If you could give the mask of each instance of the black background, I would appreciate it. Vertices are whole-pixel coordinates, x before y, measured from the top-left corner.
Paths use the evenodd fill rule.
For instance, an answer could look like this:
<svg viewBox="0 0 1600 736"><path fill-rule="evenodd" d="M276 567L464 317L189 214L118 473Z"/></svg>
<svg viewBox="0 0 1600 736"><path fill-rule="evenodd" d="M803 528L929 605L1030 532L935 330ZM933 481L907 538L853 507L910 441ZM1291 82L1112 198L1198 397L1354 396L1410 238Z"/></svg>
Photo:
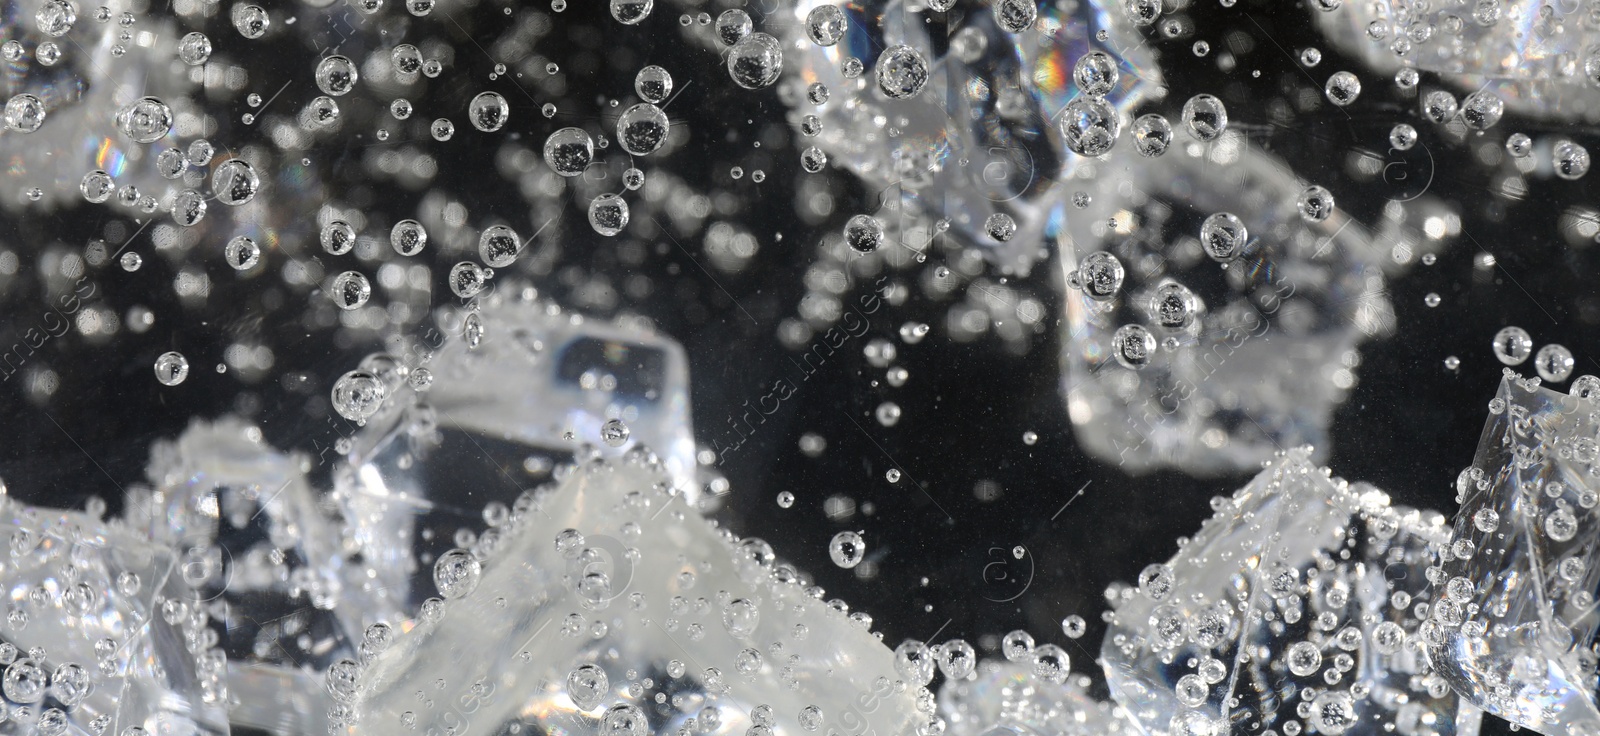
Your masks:
<svg viewBox="0 0 1600 736"><path fill-rule="evenodd" d="M1198 529L1212 496L1232 492L1249 474L1199 480L1171 470L1133 477L1078 450L1060 396L1060 330L1052 327L1016 358L990 338L959 345L943 337L944 304L919 295L874 317L870 335L852 340L721 466L733 489L717 517L740 534L763 537L835 595L870 613L884 640L965 638L976 644L1017 627L1068 648L1075 671L1095 674L1105 587L1173 554L1176 538ZM1302 4L1244 0L1231 9L1203 0L1177 13L1194 21L1194 32L1172 40L1151 31L1172 93L1152 109L1173 116L1188 96L1207 91L1224 99L1237 125L1261 127L1265 145L1308 178L1330 186L1342 207L1369 223L1392 193L1381 184L1356 187L1335 167L1351 145L1385 150L1390 125L1411 122L1431 156L1429 193L1455 204L1471 237L1457 237L1432 266L1418 265L1388 285L1399 317L1395 334L1364 345L1358 383L1332 423L1330 467L1344 478L1374 482L1400 503L1453 512L1453 479L1471 460L1501 369L1489 340L1505 324L1528 328L1538 345L1560 341L1578 355L1578 373L1600 371L1591 351L1600 309L1594 248L1563 243L1556 218L1568 204L1593 201L1590 181L1533 180L1525 202L1492 195L1489 170L1464 149L1520 130L1535 135L1558 131L1600 152L1594 129L1508 114L1494 129L1455 145L1415 113L1415 100L1319 39ZM123 487L142 478L150 441L179 434L192 417L246 410L276 446L311 451L334 440L325 399L331 381L378 345L336 343L330 329L303 326L304 302L321 296L290 292L280 308L269 307L270 279L238 280L219 259L223 236L212 233L192 257L204 260L216 288L205 308L185 309L171 296L172 265L150 256L137 274L107 266L91 272L99 300L119 310L145 303L158 313L157 327L96 346L71 335L48 341L34 359L60 373L63 388L43 405L25 400L20 373L0 384L0 472L11 495L33 503L72 507L97 494L118 510ZM581 205L569 201L560 262L592 273L645 273L657 287L649 297L623 300L686 345L691 359L693 407L702 441L725 436L726 420L795 370L776 338L777 321L793 314L818 237L863 207L862 189L841 171L827 172L839 203L830 222L809 228L793 216L798 154L775 92L734 88L713 51L686 41L676 21L683 8L659 4L651 26L623 29L605 17L603 4L577 1L560 18L577 29L543 39L538 51L572 69L562 109L592 108L594 95L630 96L632 75L643 62L670 64L683 92L667 111L691 138L675 155L649 162L706 189L722 188L740 200L740 224L757 234L763 250L743 273L708 275L696 239L674 248L655 236L642 266L619 263L616 243L583 231ZM483 172L500 140L468 130L463 118L434 187L459 193L476 210L502 211L524 234L534 229L514 191ZM125 211L82 205L65 212L6 215L0 234L29 270L42 242L81 243ZM270 91L289 78L309 78L312 42L284 34L250 48L214 20L211 33L220 53L251 60L253 90ZM463 48L451 73L482 80L492 61L471 51L467 36L490 37L504 5L486 2L412 29ZM1296 95L1341 69L1358 72L1366 90L1347 116L1323 103L1269 127L1264 101ZM278 355L271 379L252 386L213 371L230 336L253 329ZM861 347L911 319L935 326L926 341L896 346L911 380L895 389L861 356ZM19 277L5 295L0 344L12 344L44 315L39 285ZM843 529L863 530L877 575L864 580L827 562L826 542ZM313 153L319 175L334 190L363 177L353 150L371 139L324 145ZM1207 38L1216 56L1231 31L1249 32L1258 42L1231 73L1195 60L1189 45ZM169 389L150 379L155 355L181 348L193 364L188 382ZM541 142L549 127L528 99L503 86L517 133ZM474 85L436 84L414 103L462 109ZM1055 255L1028 280L1059 315ZM421 193L393 190L376 199L374 209L405 214ZM853 518L829 520L822 501L838 493L856 500ZM558 272L525 276L558 301L569 293ZM871 415L885 399L899 403L905 416L889 429ZM820 433L828 448L814 459L797 450L803 432ZM1088 620L1088 634L1071 641L1059 629L1069 613ZM1290 56L1313 44L1324 53L1320 66L1303 70ZM766 184L728 178L733 165L767 170ZM999 497L983 502L973 493L980 480L999 484ZM312 384L292 389L280 378L289 371L305 371ZM234 100L214 103L233 120L247 107ZM1497 267L1475 268L1481 250L1495 255ZM785 490L798 498L789 510L774 501ZM890 467L906 473L897 485L884 480ZM1427 293L1440 294L1440 307L1424 306ZM1444 369L1449 355L1460 357L1459 371Z"/></svg>

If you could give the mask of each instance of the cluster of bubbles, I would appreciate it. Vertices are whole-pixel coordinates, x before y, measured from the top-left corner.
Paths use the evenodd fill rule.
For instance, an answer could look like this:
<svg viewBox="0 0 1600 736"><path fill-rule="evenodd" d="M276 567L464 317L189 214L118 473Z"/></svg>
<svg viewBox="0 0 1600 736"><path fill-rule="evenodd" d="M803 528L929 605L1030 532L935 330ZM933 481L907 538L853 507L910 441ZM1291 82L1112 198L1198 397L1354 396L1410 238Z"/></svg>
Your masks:
<svg viewBox="0 0 1600 736"><path fill-rule="evenodd" d="M1492 346L1495 357L1505 366L1519 366L1532 357L1537 374L1544 382L1557 383L1565 382L1572 374L1577 363L1571 350L1561 344L1553 343L1545 345L1535 354L1533 349L1535 344L1532 337L1525 329L1515 326L1504 327L1494 335Z"/></svg>

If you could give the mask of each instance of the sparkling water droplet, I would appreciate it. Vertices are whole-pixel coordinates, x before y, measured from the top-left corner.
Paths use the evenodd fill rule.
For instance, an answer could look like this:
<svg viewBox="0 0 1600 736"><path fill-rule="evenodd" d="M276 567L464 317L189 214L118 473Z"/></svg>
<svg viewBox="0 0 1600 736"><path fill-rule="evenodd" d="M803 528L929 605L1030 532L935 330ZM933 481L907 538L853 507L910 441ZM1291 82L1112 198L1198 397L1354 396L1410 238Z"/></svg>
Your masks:
<svg viewBox="0 0 1600 736"><path fill-rule="evenodd" d="M1559 383L1565 381L1571 374L1575 366L1575 359L1570 350L1561 344L1548 344L1540 349L1534 359L1535 369L1542 380L1551 383Z"/></svg>
<svg viewBox="0 0 1600 736"><path fill-rule="evenodd" d="M1405 123L1395 124L1391 130L1389 139L1391 144L1395 149L1403 151L1408 150L1414 146L1418 139L1418 133L1414 127Z"/></svg>
<svg viewBox="0 0 1600 736"><path fill-rule="evenodd" d="M1105 251L1097 251L1086 256L1079 266L1077 273L1080 285L1085 295L1096 301L1107 301L1115 297L1121 289L1125 275L1124 267L1114 255Z"/></svg>
<svg viewBox="0 0 1600 736"><path fill-rule="evenodd" d="M391 62L396 71L403 76L412 76L420 72L423 64L423 58L419 49L411 44L399 44L392 49L390 53Z"/></svg>
<svg viewBox="0 0 1600 736"><path fill-rule="evenodd" d="M486 334L486 329L481 314L477 312L472 312L463 320L462 329L462 337L469 349L476 350L482 343Z"/></svg>
<svg viewBox="0 0 1600 736"><path fill-rule="evenodd" d="M803 729L807 731L817 731L823 724L825 719L822 709L815 705L806 705L800 711L798 717L799 722Z"/></svg>
<svg viewBox="0 0 1600 736"><path fill-rule="evenodd" d="M240 206L253 200L260 188L260 180L253 166L241 159L230 159L217 167L212 176L212 189L217 201L229 206Z"/></svg>
<svg viewBox="0 0 1600 736"><path fill-rule="evenodd" d="M35 15L36 24L39 30L46 35L53 37L61 37L70 31L77 19L76 11L73 5L65 0L46 0L39 8Z"/></svg>
<svg viewBox="0 0 1600 736"><path fill-rule="evenodd" d="M1094 157L1106 154L1113 148L1120 131L1120 119L1115 108L1101 98L1080 96L1068 103L1063 111L1058 125L1066 147L1078 155Z"/></svg>
<svg viewBox="0 0 1600 736"><path fill-rule="evenodd" d="M453 122L445 118L439 118L430 123L429 130L431 137L438 141L442 142L450 140L454 136L455 128Z"/></svg>
<svg viewBox="0 0 1600 736"><path fill-rule="evenodd" d="M615 20L626 25L635 25L643 21L653 10L654 0L610 0L610 13Z"/></svg>
<svg viewBox="0 0 1600 736"><path fill-rule="evenodd" d="M1335 201L1331 191L1319 185L1311 185L1303 189L1296 202L1298 212L1303 220L1314 223L1325 221L1333 213L1335 206Z"/></svg>
<svg viewBox="0 0 1600 736"><path fill-rule="evenodd" d="M245 271L254 267L260 261L260 248L254 240L246 236L241 235L230 239L225 248L225 260L233 268L238 271Z"/></svg>
<svg viewBox="0 0 1600 736"><path fill-rule="evenodd" d="M1524 329L1514 326L1508 326L1498 331L1493 339L1493 352L1499 361L1508 366L1520 365L1532 355L1533 343L1532 337Z"/></svg>
<svg viewBox="0 0 1600 736"><path fill-rule="evenodd" d="M1248 241L1248 231L1241 219L1230 213L1222 212L1210 215L1203 221L1200 233L1201 244L1208 256L1221 263L1237 259L1242 253Z"/></svg>
<svg viewBox="0 0 1600 736"><path fill-rule="evenodd" d="M393 249L402 256L413 256L421 252L426 246L428 239L428 235L421 223L412 219L404 219L397 222L390 230L390 243Z"/></svg>
<svg viewBox="0 0 1600 736"><path fill-rule="evenodd" d="M847 29L847 18L837 5L823 4L812 9L808 14L806 20L806 29L808 37L819 46L828 47L836 45L843 37Z"/></svg>
<svg viewBox="0 0 1600 736"><path fill-rule="evenodd" d="M1308 676L1314 674L1321 668L1323 661L1322 653L1315 644L1305 641L1293 643L1288 649L1284 659L1291 673L1298 676Z"/></svg>
<svg viewBox="0 0 1600 736"><path fill-rule="evenodd" d="M1346 71L1339 71L1332 75L1325 84L1325 96L1333 104L1340 107L1347 106L1355 102L1361 92L1361 82L1353 73Z"/></svg>
<svg viewBox="0 0 1600 736"><path fill-rule="evenodd" d="M731 636L741 639L746 638L754 633L759 622L760 613L758 607L753 601L742 598L738 598L731 601L723 607L722 620L725 628Z"/></svg>
<svg viewBox="0 0 1600 736"><path fill-rule="evenodd" d="M1008 661L1020 663L1031 659L1034 651L1034 638L1024 630L1014 630L1003 636L1001 644L1002 654Z"/></svg>
<svg viewBox="0 0 1600 736"><path fill-rule="evenodd" d="M724 46L733 46L746 37L751 31L753 27L752 20L748 13L736 8L723 11L717 18L715 29L718 38Z"/></svg>
<svg viewBox="0 0 1600 736"><path fill-rule="evenodd" d="M468 113L469 120L473 127L482 132L494 132L500 130L508 120L510 111L509 105L501 94L491 91L485 91L475 96L469 104Z"/></svg>
<svg viewBox="0 0 1600 736"><path fill-rule="evenodd" d="M1505 148L1508 154L1514 158L1525 158L1531 155L1533 151L1533 141L1528 135L1520 132L1509 135L1505 144Z"/></svg>
<svg viewBox="0 0 1600 736"><path fill-rule="evenodd" d="M480 234L478 249L481 260L488 266L495 268L501 268L509 266L515 262L522 249L523 245L519 235L508 226L496 224L487 228Z"/></svg>
<svg viewBox="0 0 1600 736"><path fill-rule="evenodd" d="M635 90L642 101L658 105L669 97L673 89L673 80L669 72L660 66L652 65L642 68L636 75L634 85Z"/></svg>
<svg viewBox="0 0 1600 736"><path fill-rule="evenodd" d="M466 550L452 549L439 557L435 564L433 572L433 580L441 595L447 599L458 599L466 597L478 586L482 574L481 563Z"/></svg>
<svg viewBox="0 0 1600 736"><path fill-rule="evenodd" d="M164 179L176 179L182 175L187 164L181 151L175 148L169 148L157 154L155 162L157 171Z"/></svg>
<svg viewBox="0 0 1600 736"><path fill-rule="evenodd" d="M726 64L732 79L742 88L754 90L769 86L777 80L783 69L783 55L780 41L768 34L756 31L743 38L729 50Z"/></svg>
<svg viewBox="0 0 1600 736"><path fill-rule="evenodd" d="M1144 27L1154 24L1162 12L1163 8L1162 0L1124 0L1123 7L1130 20L1137 26Z"/></svg>
<svg viewBox="0 0 1600 736"><path fill-rule="evenodd" d="M559 175L566 177L575 177L581 175L593 159L594 143L590 135L580 128L568 127L556 131L546 139L543 150L543 157L548 166Z"/></svg>
<svg viewBox="0 0 1600 736"><path fill-rule="evenodd" d="M144 97L119 110L116 117L117 126L122 133L136 142L144 144L152 143L166 136L170 131L174 122L173 114L170 108L157 97Z"/></svg>
<svg viewBox="0 0 1600 736"><path fill-rule="evenodd" d="M189 373L189 365L187 359L180 352L170 351L159 355L154 364L154 369L157 380L165 386L175 386L184 382ZM21 701L17 698L13 697L12 699Z"/></svg>
<svg viewBox="0 0 1600 736"><path fill-rule="evenodd" d="M627 202L618 195L607 192L590 201L588 212L588 218L593 229L599 234L609 237L619 234L629 222L629 208Z"/></svg>
<svg viewBox="0 0 1600 736"><path fill-rule="evenodd" d="M1209 94L1197 94L1189 99L1182 108L1182 120L1186 129L1195 138L1203 142L1213 141L1220 137L1228 125L1228 113L1221 100Z"/></svg>
<svg viewBox="0 0 1600 736"><path fill-rule="evenodd" d="M1004 213L993 213L986 219L984 227L986 233L997 242L1008 242L1016 232L1017 226L1013 218Z"/></svg>
<svg viewBox="0 0 1600 736"><path fill-rule="evenodd" d="M330 221L322 227L319 236L320 244L325 251L331 255L342 255L349 252L354 246L356 237L356 232L350 224L342 220L335 219Z"/></svg>
<svg viewBox="0 0 1600 736"><path fill-rule="evenodd" d="M259 6L247 4L238 4L233 7L230 13L230 18L236 30L244 37L248 39L258 39L265 35L271 24L270 18L267 12Z"/></svg>
<svg viewBox="0 0 1600 736"><path fill-rule="evenodd" d="M39 98L31 94L23 93L12 97L6 102L4 114L7 129L24 133L30 133L36 131L42 126L47 114L44 104Z"/></svg>
<svg viewBox="0 0 1600 736"><path fill-rule="evenodd" d="M1114 333L1112 341L1112 354L1123 367L1135 370L1141 370L1148 367L1154 356L1156 345L1156 340L1149 330L1141 325L1129 324L1120 328Z"/></svg>
<svg viewBox="0 0 1600 736"><path fill-rule="evenodd" d="M620 447L627 443L630 435L630 429L622 420L614 418L606 421L601 428L600 436L603 442L610 447Z"/></svg>
<svg viewBox="0 0 1600 736"><path fill-rule="evenodd" d="M85 174L80 184L80 192L87 202L98 204L105 202L110 198L116 187L114 180L106 171L96 169Z"/></svg>
<svg viewBox="0 0 1600 736"><path fill-rule="evenodd" d="M1038 4L1036 0L997 0L992 7L996 23L1002 30L1015 34L1024 32L1033 26L1038 16Z"/></svg>
<svg viewBox="0 0 1600 736"><path fill-rule="evenodd" d="M598 707L610 690L609 678L603 669L593 664L581 664L568 673L566 680L567 693L580 710L588 711Z"/></svg>
<svg viewBox="0 0 1600 736"><path fill-rule="evenodd" d="M1070 658L1066 651L1054 643L1047 643L1036 648L1033 653L1032 674L1044 680L1058 685L1064 683L1070 673Z"/></svg>
<svg viewBox="0 0 1600 736"><path fill-rule="evenodd" d="M352 310L363 306L368 300L371 294L371 287L366 277L361 273L354 271L345 271L336 276L332 281L330 295L336 306L345 310Z"/></svg>
<svg viewBox="0 0 1600 736"><path fill-rule="evenodd" d="M878 88L883 94L892 99L907 99L920 93L929 79L929 68L926 60L916 49L905 45L896 45L888 48L880 55L875 66L875 75Z"/></svg>
<svg viewBox="0 0 1600 736"><path fill-rule="evenodd" d="M837 566L847 569L856 567L864 559L865 551L865 542L859 533L849 531L843 531L835 535L829 543L828 550L830 558Z"/></svg>
<svg viewBox="0 0 1600 736"><path fill-rule="evenodd" d="M1104 52L1094 51L1080 56L1074 66L1073 77L1075 83L1083 94L1093 97L1102 97L1114 89L1120 79L1120 74L1116 60Z"/></svg>
<svg viewBox="0 0 1600 736"><path fill-rule="evenodd" d="M1445 90L1433 90L1424 96L1421 103L1421 110L1424 116L1433 122L1442 124L1447 122L1455 116L1458 110L1458 102L1454 95Z"/></svg>
<svg viewBox="0 0 1600 736"><path fill-rule="evenodd" d="M1155 157L1163 155L1171 144L1173 137L1172 127L1165 117L1153 113L1140 116L1134 121L1130 129L1133 137L1135 150L1140 154L1147 157Z"/></svg>
<svg viewBox="0 0 1600 736"><path fill-rule="evenodd" d="M1552 161L1554 165L1556 176L1569 181L1581 178L1586 174L1590 167L1591 163L1590 155L1584 147L1572 141L1563 139L1556 142L1552 147Z"/></svg>
<svg viewBox="0 0 1600 736"><path fill-rule="evenodd" d="M449 272L448 283L452 292L459 298L468 299L480 293L486 285L487 279L484 269L471 261L463 261L454 265Z"/></svg>
<svg viewBox="0 0 1600 736"><path fill-rule="evenodd" d="M1151 298L1150 312L1152 320L1159 326L1171 330L1179 330L1191 325L1198 311L1198 299L1188 287L1176 282L1168 282L1158 286Z"/></svg>
<svg viewBox="0 0 1600 736"><path fill-rule="evenodd" d="M340 55L331 55L320 60L316 67L314 76L317 87L326 94L337 97L345 95L353 89L359 78L357 66L350 58Z"/></svg>
<svg viewBox="0 0 1600 736"><path fill-rule="evenodd" d="M925 643L915 640L905 640L895 650L895 668L897 673L908 682L914 685L925 686L932 680L936 666L934 654Z"/></svg>
<svg viewBox="0 0 1600 736"><path fill-rule="evenodd" d="M635 167L630 167L624 171L623 176L624 187L630 191L636 191L645 184L645 175L643 171Z"/></svg>
<svg viewBox="0 0 1600 736"><path fill-rule="evenodd" d="M1504 112L1505 102L1497 95L1487 90L1480 90L1469 94L1463 101L1460 112L1463 120L1470 129L1481 131L1487 130L1499 122Z"/></svg>
<svg viewBox="0 0 1600 736"><path fill-rule="evenodd" d="M208 208L205 197L198 192L190 189L184 189L175 194L172 201L170 212L175 222L181 226L188 227L198 224L204 217Z"/></svg>
<svg viewBox="0 0 1600 736"><path fill-rule="evenodd" d="M616 132L618 142L625 151L634 156L644 156L656 152L665 142L669 132L669 122L665 113L654 104L641 103L629 107L618 119Z"/></svg>

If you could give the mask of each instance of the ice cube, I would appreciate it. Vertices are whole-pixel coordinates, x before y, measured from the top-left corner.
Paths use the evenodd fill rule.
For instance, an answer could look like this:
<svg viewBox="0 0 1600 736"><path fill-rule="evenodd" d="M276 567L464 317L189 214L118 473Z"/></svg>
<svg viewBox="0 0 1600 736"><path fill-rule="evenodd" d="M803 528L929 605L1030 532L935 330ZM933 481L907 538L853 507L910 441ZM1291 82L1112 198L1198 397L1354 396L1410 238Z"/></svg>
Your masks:
<svg viewBox="0 0 1600 736"><path fill-rule="evenodd" d="M934 236L942 234L978 250L1004 272L1026 274L1046 250L1040 246L1060 230L1071 188L1062 181L1091 159L1067 151L1056 129L1059 112L1080 93L1071 76L1075 61L1092 49L1109 52L1120 71L1116 85L1103 96L1123 114L1151 99L1162 85L1162 73L1151 50L1117 2L1042 3L1036 21L1019 33L1006 32L987 9L972 13L954 35L924 22L933 11L911 4L875 0L850 6L847 39L836 46L821 47L806 36L806 19L812 10L834 0L803 0L784 7L784 31L800 78L817 81L834 90L854 90L856 82L840 71L847 51L878 50L906 44L926 59L931 73L922 93L905 99L891 99L870 82L857 104L825 106L817 111L823 125L820 135L800 138L800 146L816 145L862 180L896 243L888 248L901 258L929 249ZM1003 243L985 233L985 222L995 213L1010 215L1017 227ZM869 81L878 56L875 51L862 58ZM1023 87L986 81L1028 79ZM789 120L799 127L803 115L793 114Z"/></svg>
<svg viewBox="0 0 1600 736"><path fill-rule="evenodd" d="M353 662L328 684L340 703L333 716L354 736L416 732L479 736L508 733L600 732L613 736L672 734L802 733L801 714L810 705L821 710L822 733L911 735L930 722L934 708L931 692L899 678L892 653L836 601L827 603L792 566L776 562L772 548L757 538L740 539L686 508L668 492L669 478L658 466L632 458L584 463L560 483L520 500L509 522L498 529L492 547L441 555L434 573L444 599L427 602L409 632L363 667Z"/></svg>
<svg viewBox="0 0 1600 736"><path fill-rule="evenodd" d="M1101 654L1112 695L1149 735L1198 736L1266 732L1362 736L1383 734L1469 736L1477 733L1481 711L1463 702L1430 670L1417 634L1420 611L1433 604L1436 594L1425 577L1435 547L1448 536L1441 514L1390 505L1385 493L1365 484L1348 484L1313 464L1309 447L1283 453L1235 495L1213 500L1214 516L1167 561L1145 568L1138 586L1109 591L1117 606Z"/></svg>
<svg viewBox="0 0 1600 736"><path fill-rule="evenodd" d="M945 719L948 736L1111 736L1136 733L1136 727L1119 707L1090 698L1081 684L1071 681L1058 684L1033 675L1029 667L1011 662L989 661L980 665L976 677L970 680L946 681L938 695L939 713Z"/></svg>
<svg viewBox="0 0 1600 736"><path fill-rule="evenodd" d="M1305 184L1279 160L1249 145L1243 134L1231 130L1206 147L1175 144L1159 158L1125 157L1108 169L1093 201L1064 225L1063 269L1071 283L1081 264L1109 253L1120 262L1124 276L1119 294L1096 293L1089 282L1066 292L1062 342L1063 390L1078 441L1090 454L1132 473L1170 467L1208 476L1254 468L1285 446L1325 446L1331 415L1354 383L1360 342L1393 329L1394 313L1386 292L1384 269L1401 257L1396 237L1377 238L1341 210L1315 223L1301 218L1296 201ZM1237 258L1222 264L1208 256L1199 239L1208 217L1232 213L1246 227L1248 241ZM1114 360L1117 334L1128 324L1146 328L1155 341L1141 365ZM1157 298L1174 287L1186 295L1175 310Z"/></svg>
<svg viewBox="0 0 1600 736"><path fill-rule="evenodd" d="M1555 120L1592 120L1600 98L1593 83L1600 41L1589 7L1524 0L1485 0L1460 6L1409 6L1407 20L1401 22L1383 5L1347 2L1335 12L1309 12L1327 42L1360 62L1375 76L1391 77L1404 68L1422 72L1456 89L1495 95L1508 111ZM1469 130L1457 118L1453 135L1465 135ZM1439 29L1443 32L1416 33L1411 28Z"/></svg>
<svg viewBox="0 0 1600 736"><path fill-rule="evenodd" d="M148 733L184 736L228 734L226 655L210 643L206 611L188 604L189 592L176 574L180 562L168 548L150 543L142 533L77 512L26 506L13 500L0 500L0 536L6 540L3 566L6 589L6 618L0 625L0 659L5 733L71 733L78 736L114 736L135 725Z"/></svg>
<svg viewBox="0 0 1600 736"><path fill-rule="evenodd" d="M458 337L442 338L426 364L433 381L419 387L392 368L379 371L391 390L378 412L348 437L348 454L334 472L335 496L350 525L351 539L371 567L382 610L413 611L432 591L428 579L432 559L492 528L524 491L549 480L561 468L592 457L651 456L661 464L680 509L708 509L716 499L701 493L688 399L688 365L682 346L644 326L624 321L603 321L566 313L552 303L495 294L482 299L481 321L486 335L476 349ZM626 428L622 443L607 442L607 424L615 418ZM403 362L386 356L389 366Z"/></svg>
<svg viewBox="0 0 1600 736"><path fill-rule="evenodd" d="M1461 508L1455 519L1453 537L1442 556L1438 587L1448 598L1433 605L1424 631L1436 669L1458 692L1491 713L1543 734L1600 734L1600 711L1596 704L1596 635L1600 625L1594 597L1600 573L1594 512L1600 481L1595 472L1600 405L1593 396L1600 383L1589 376L1574 379L1574 395L1563 395L1506 369L1473 461L1456 480Z"/></svg>
<svg viewBox="0 0 1600 736"><path fill-rule="evenodd" d="M365 570L341 552L342 522L328 514L306 476L313 459L277 451L263 440L260 429L231 416L213 421L195 420L178 439L153 443L147 474L151 486L130 488L126 517L158 543L171 547L180 558L177 578L187 586L189 604L208 612L229 658L229 682L239 704L229 713L233 723L281 733L322 733L328 705L319 675L332 661L355 655L366 626L386 619L398 624L409 612L381 609L367 588Z"/></svg>

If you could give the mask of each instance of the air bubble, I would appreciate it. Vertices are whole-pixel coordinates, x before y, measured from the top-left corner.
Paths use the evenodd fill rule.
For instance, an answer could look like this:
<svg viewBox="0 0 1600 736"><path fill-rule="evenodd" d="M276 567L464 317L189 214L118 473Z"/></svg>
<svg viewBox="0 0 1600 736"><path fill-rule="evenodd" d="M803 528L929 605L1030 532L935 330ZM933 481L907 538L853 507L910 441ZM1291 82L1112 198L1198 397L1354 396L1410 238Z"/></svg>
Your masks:
<svg viewBox="0 0 1600 736"><path fill-rule="evenodd" d="M860 564L864 558L866 549L865 542L860 534L850 531L844 531L836 534L829 543L828 550L830 558L837 567L848 569L853 568Z"/></svg>
<svg viewBox="0 0 1600 736"><path fill-rule="evenodd" d="M356 309L364 305L371 296L371 285L363 274L353 271L346 271L335 277L331 283L330 297L339 308L346 310Z"/></svg>
<svg viewBox="0 0 1600 736"><path fill-rule="evenodd" d="M260 248L253 239L241 235L230 239L224 250L224 256L227 263L236 271L246 271L254 267L260 261Z"/></svg>
<svg viewBox="0 0 1600 736"><path fill-rule="evenodd" d="M392 248L402 256L413 256L421 252L428 242L428 235L424 227L418 221L411 219L402 219L392 227L390 233L390 243Z"/></svg>
<svg viewBox="0 0 1600 736"><path fill-rule="evenodd" d="M1220 137L1228 125L1228 113L1221 100L1209 94L1197 94L1189 99L1182 108L1182 120L1186 128L1193 137L1203 142L1213 141Z"/></svg>
<svg viewBox="0 0 1600 736"><path fill-rule="evenodd" d="M594 143L590 135L580 128L568 127L556 131L547 138L543 148L544 159L548 166L559 175L566 177L575 177L581 175L593 159Z"/></svg>
<svg viewBox="0 0 1600 736"><path fill-rule="evenodd" d="M806 30L809 38L818 46L831 47L838 43L847 30L847 20L845 14L834 4L823 4L814 8L808 13L806 21Z"/></svg>
<svg viewBox="0 0 1600 736"><path fill-rule="evenodd" d="M189 374L189 364L185 356L175 351L170 351L159 355L154 364L154 369L157 380L162 384L168 386L175 386L184 382Z"/></svg>
<svg viewBox="0 0 1600 736"><path fill-rule="evenodd" d="M510 108L503 96L494 91L486 91L478 94L469 102L468 113L469 122L478 130L484 132L495 132L501 129L509 118Z"/></svg>
<svg viewBox="0 0 1600 736"><path fill-rule="evenodd" d="M588 208L588 218L593 229L599 234L609 237L619 234L628 223L630 218L629 207L626 201L618 195L610 193L600 195L591 201Z"/></svg>
<svg viewBox="0 0 1600 736"><path fill-rule="evenodd" d="M1508 326L1497 332L1493 340L1493 351L1497 359L1502 363L1508 366L1516 366L1524 362L1531 356L1533 348L1533 339L1524 329L1514 326Z"/></svg>
<svg viewBox="0 0 1600 736"><path fill-rule="evenodd" d="M340 55L332 55L322 59L317 65L314 78L317 85L324 93L335 97L347 94L353 89L359 77L357 66L350 58Z"/></svg>
<svg viewBox="0 0 1600 736"><path fill-rule="evenodd" d="M636 74L634 85L636 93L646 103L659 104L669 97L673 89L673 78L663 67L652 65L643 68ZM549 106L553 113L554 108Z"/></svg>
<svg viewBox="0 0 1600 736"><path fill-rule="evenodd" d="M47 114L44 104L39 98L31 94L21 93L10 98L5 105L4 116L7 129L24 133L36 132L43 124Z"/></svg>
<svg viewBox="0 0 1600 736"><path fill-rule="evenodd" d="M917 50L905 45L896 45L888 48L880 55L875 67L875 74L878 88L883 94L892 99L907 99L921 92L929 78L929 68L927 62Z"/></svg>
<svg viewBox="0 0 1600 736"><path fill-rule="evenodd" d="M727 58L727 67L732 78L739 86L751 90L764 88L774 83L782 72L784 60L780 41L767 33L755 32L745 37L729 50Z"/></svg>

